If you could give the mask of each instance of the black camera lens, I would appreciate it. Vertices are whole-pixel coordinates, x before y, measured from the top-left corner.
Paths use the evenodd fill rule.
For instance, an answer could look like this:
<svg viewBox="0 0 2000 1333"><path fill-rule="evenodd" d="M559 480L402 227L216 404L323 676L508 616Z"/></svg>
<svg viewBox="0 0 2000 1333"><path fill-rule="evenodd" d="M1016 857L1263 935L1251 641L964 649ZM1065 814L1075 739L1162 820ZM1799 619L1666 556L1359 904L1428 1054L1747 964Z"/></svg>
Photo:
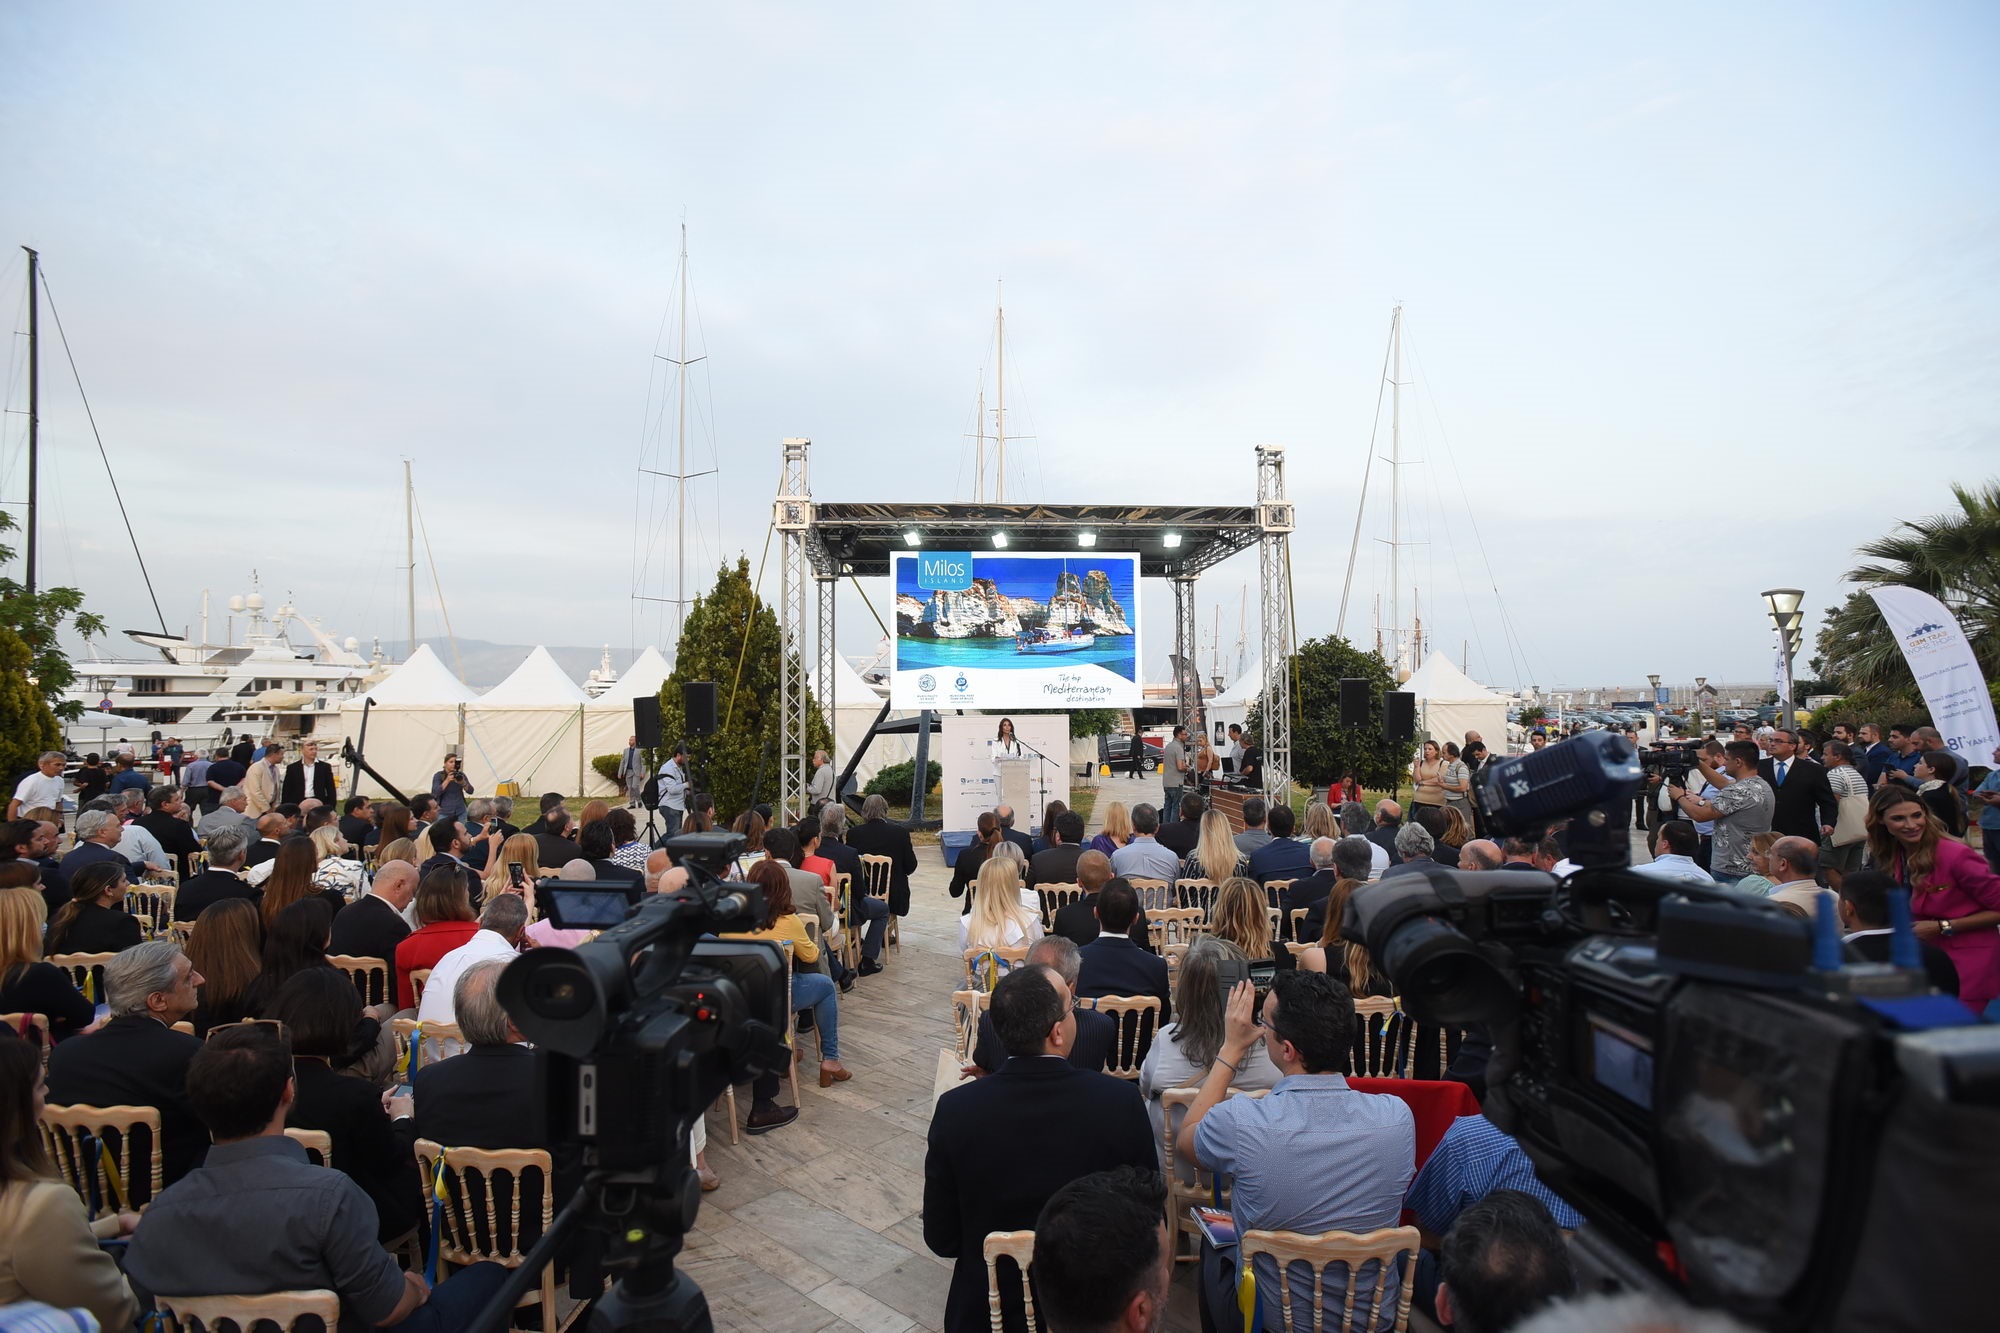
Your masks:
<svg viewBox="0 0 2000 1333"><path fill-rule="evenodd" d="M1456 927L1432 915L1407 919L1395 927L1378 955L1382 969L1393 981L1403 1008L1419 1020L1452 1025L1485 1020L1516 1005L1516 990L1491 960L1481 953Z"/></svg>
<svg viewBox="0 0 2000 1333"><path fill-rule="evenodd" d="M552 1021L563 1022L581 1018L591 1011L594 995L594 982L587 969L573 963L560 962L537 970L528 979L523 995L523 1003L536 1016Z"/></svg>

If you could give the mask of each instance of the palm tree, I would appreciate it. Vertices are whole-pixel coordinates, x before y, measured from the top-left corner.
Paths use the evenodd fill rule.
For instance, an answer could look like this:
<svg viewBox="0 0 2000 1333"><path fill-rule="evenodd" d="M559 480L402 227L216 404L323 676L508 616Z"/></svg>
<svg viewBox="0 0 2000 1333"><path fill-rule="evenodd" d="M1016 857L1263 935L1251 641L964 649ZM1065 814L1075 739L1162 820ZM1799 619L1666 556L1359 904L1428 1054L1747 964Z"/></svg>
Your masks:
<svg viewBox="0 0 2000 1333"><path fill-rule="evenodd" d="M1838 680L1846 693L1866 690L1911 693L1915 685L1899 647L1866 588L1907 585L1932 594L1954 612L1989 680L2000 674L2000 480L1975 489L1953 483L1957 511L1904 522L1888 534L1858 548L1857 554L1869 561L1848 572L1846 581L1861 586L1830 617L1816 640L1821 674Z"/></svg>

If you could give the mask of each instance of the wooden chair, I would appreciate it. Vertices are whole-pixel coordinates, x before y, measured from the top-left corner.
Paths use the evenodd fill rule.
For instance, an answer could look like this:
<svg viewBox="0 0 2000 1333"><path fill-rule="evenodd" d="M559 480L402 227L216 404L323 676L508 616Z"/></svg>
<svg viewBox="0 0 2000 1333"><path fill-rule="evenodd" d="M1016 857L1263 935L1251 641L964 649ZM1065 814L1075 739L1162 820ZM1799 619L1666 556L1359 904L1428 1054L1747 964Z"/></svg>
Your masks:
<svg viewBox="0 0 2000 1333"><path fill-rule="evenodd" d="M17 1012L0 1014L0 1025L25 1039L37 1043L40 1052L42 1064L46 1068L52 1043L52 1037L48 1016L38 1013Z"/></svg>
<svg viewBox="0 0 2000 1333"><path fill-rule="evenodd" d="M1209 1206L1217 1199L1214 1177L1195 1161L1184 1161L1193 1173L1193 1183L1182 1182L1178 1174L1176 1140L1189 1108L1199 1096L1200 1086L1168 1089L1161 1094L1162 1112L1161 1118L1162 1156L1169 1197L1169 1216L1173 1227L1177 1262L1192 1262L1199 1257L1201 1232L1187 1211L1195 1206ZM1263 1098L1267 1090L1244 1091L1231 1088L1229 1097ZM1179 1238L1185 1234L1191 1241L1189 1253L1179 1254Z"/></svg>
<svg viewBox="0 0 2000 1333"><path fill-rule="evenodd" d="M46 1106L40 1123L44 1146L60 1177L77 1192L94 1219L115 1215L120 1207L117 1191L112 1188L102 1149L111 1147L117 1173L131 1207L140 1212L163 1189L160 1112L155 1108L129 1105L97 1106L78 1104ZM151 1183L142 1198L134 1163ZM136 1129L147 1131L142 1143L135 1147Z"/></svg>
<svg viewBox="0 0 2000 1333"><path fill-rule="evenodd" d="M1137 895L1141 910L1150 915L1155 911L1175 906L1174 884L1168 880L1137 877L1126 880Z"/></svg>
<svg viewBox="0 0 2000 1333"><path fill-rule="evenodd" d="M190 876L201 873L210 866L210 854L204 850L187 854L188 871Z"/></svg>
<svg viewBox="0 0 2000 1333"><path fill-rule="evenodd" d="M417 1069L429 1064L464 1052L468 1046L458 1025L439 1022L423 1023L413 1019L397 1018L391 1020L391 1027L396 1041L399 1067L404 1070L404 1081Z"/></svg>
<svg viewBox="0 0 2000 1333"><path fill-rule="evenodd" d="M1184 878L1176 881L1175 892L1178 906L1184 908L1199 908L1203 910L1205 920L1207 912L1211 912L1220 887L1212 880L1204 878Z"/></svg>
<svg viewBox="0 0 2000 1333"><path fill-rule="evenodd" d="M852 876L845 872L836 872L833 890L835 915L842 928L843 942L840 954L843 964L850 969L858 968L860 957L860 920L854 905Z"/></svg>
<svg viewBox="0 0 2000 1333"><path fill-rule="evenodd" d="M1205 910L1199 907L1159 909L1148 913L1147 921L1150 940L1156 953L1171 944L1189 945L1200 935L1208 932Z"/></svg>
<svg viewBox="0 0 2000 1333"><path fill-rule="evenodd" d="M185 950L189 942L195 923L191 921L172 920L167 923L164 936L156 934L156 938L164 937Z"/></svg>
<svg viewBox="0 0 2000 1333"><path fill-rule="evenodd" d="M990 1008L991 996L989 992L973 990L957 990L952 995L952 1009L955 1032L956 1050L961 1064L970 1062L977 1042L978 1018Z"/></svg>
<svg viewBox="0 0 2000 1333"><path fill-rule="evenodd" d="M1356 1077L1396 1077L1407 1066L1400 1056L1407 1043L1408 1025L1397 1021L1400 1017L1395 1000L1383 997L1365 997L1354 1000L1356 1023L1351 1072Z"/></svg>
<svg viewBox="0 0 2000 1333"><path fill-rule="evenodd" d="M287 1127L284 1132L287 1137L301 1144L306 1150L309 1160L314 1165L332 1168L334 1164L331 1136L328 1132L291 1127Z"/></svg>
<svg viewBox="0 0 2000 1333"><path fill-rule="evenodd" d="M1040 1327L1035 1312L1031 1280L1031 1271L1035 1233L1031 1230L987 1233L982 1246L987 1275L987 1289L991 1333L1004 1333L1005 1326L1001 1292L998 1280L998 1263L1003 1258L1011 1259L1018 1273L1027 1327L1032 1330Z"/></svg>
<svg viewBox="0 0 2000 1333"><path fill-rule="evenodd" d="M1170 943L1163 946L1160 950L1161 955L1168 965L1170 986L1177 982L1179 971L1190 945Z"/></svg>
<svg viewBox="0 0 2000 1333"><path fill-rule="evenodd" d="M1300 932L1304 922L1311 909L1307 908L1294 908L1288 913L1286 930L1282 938L1289 941L1297 941L1302 939Z"/></svg>
<svg viewBox="0 0 2000 1333"><path fill-rule="evenodd" d="M1274 909L1280 907L1283 893L1295 883L1295 879L1273 879L1264 884L1267 897L1267 906Z"/></svg>
<svg viewBox="0 0 2000 1333"><path fill-rule="evenodd" d="M147 939L157 939L165 936L173 916L173 905L177 890L177 880L164 884L149 881L144 884L129 886L124 902L125 910L143 923Z"/></svg>
<svg viewBox="0 0 2000 1333"><path fill-rule="evenodd" d="M339 1325L339 1296L331 1290L315 1289L246 1296L154 1296L154 1303L165 1317L166 1326L175 1333L220 1333L224 1325L232 1326L237 1333L252 1333L253 1327L273 1326L281 1333L291 1333L302 1321L317 1319L323 1329L330 1333Z"/></svg>
<svg viewBox="0 0 2000 1333"><path fill-rule="evenodd" d="M1056 913L1065 907L1083 901L1089 892L1076 883L1058 883L1037 886L1036 891L1040 899L1044 930L1052 930Z"/></svg>
<svg viewBox="0 0 2000 1333"><path fill-rule="evenodd" d="M457 1269L488 1260L509 1268L520 1267L535 1238L546 1232L553 1219L553 1189L551 1159L547 1150L447 1148L421 1137L414 1146L422 1177L434 1183L443 1177L442 1202L438 1235L440 1279L448 1265ZM517 1307L538 1303L543 1333L559 1331L556 1267L551 1262L540 1272L538 1285L522 1297ZM540 1187L539 1226L523 1245L522 1204L525 1183L539 1175ZM503 1180L509 1184L506 1215L496 1213L494 1184Z"/></svg>
<svg viewBox="0 0 2000 1333"><path fill-rule="evenodd" d="M888 902L894 873L894 860L890 857L877 854L862 854L861 859L865 875L866 896ZM888 918L886 941L889 950L900 952L899 918L892 912Z"/></svg>
<svg viewBox="0 0 2000 1333"><path fill-rule="evenodd" d="M373 957L338 955L328 955L328 962L348 975L360 994L364 1007L393 1002L395 998L390 964L387 960Z"/></svg>
<svg viewBox="0 0 2000 1333"><path fill-rule="evenodd" d="M1259 1303L1267 1313L1264 1326L1274 1332L1293 1333L1295 1314L1290 1278L1293 1265L1307 1264L1319 1287L1307 1328L1316 1333L1324 1327L1331 1333L1407 1333L1415 1258L1421 1242L1415 1227L1394 1227L1361 1234L1337 1231L1314 1235L1285 1231L1250 1230L1242 1235L1239 1252L1244 1264L1266 1254L1277 1262L1280 1276L1276 1291L1259 1291ZM1323 1318L1331 1311L1324 1308L1326 1269L1342 1266L1343 1303L1338 1321ZM1355 1322L1358 1279L1372 1266L1372 1297L1361 1324ZM1395 1274L1393 1316L1388 1306L1391 1273ZM1281 1314L1281 1324L1271 1321L1267 1314L1275 1303Z"/></svg>
<svg viewBox="0 0 2000 1333"><path fill-rule="evenodd" d="M1159 1021L1161 1002L1157 996L1101 996L1095 1000L1096 1011L1111 1015L1118 1028L1114 1049L1103 1071L1116 1077L1137 1081L1142 1061Z"/></svg>
<svg viewBox="0 0 2000 1333"><path fill-rule="evenodd" d="M51 955L45 960L69 973L74 984L89 998L95 1002L103 1002L105 995L102 980L102 967L117 955L116 953L68 953Z"/></svg>
<svg viewBox="0 0 2000 1333"><path fill-rule="evenodd" d="M413 1008L420 1008L425 987L433 970L425 967L424 969L413 969L409 974L412 986L414 1001Z"/></svg>
<svg viewBox="0 0 2000 1333"><path fill-rule="evenodd" d="M968 949L963 952L965 971L965 990L990 990L999 978L1024 962L1030 945L1000 946L990 949ZM979 960L989 954L998 959L1002 964L990 978L978 970Z"/></svg>
<svg viewBox="0 0 2000 1333"><path fill-rule="evenodd" d="M193 1036L197 1035L194 1025L190 1021L182 1020L170 1025L172 1031L186 1035Z"/></svg>

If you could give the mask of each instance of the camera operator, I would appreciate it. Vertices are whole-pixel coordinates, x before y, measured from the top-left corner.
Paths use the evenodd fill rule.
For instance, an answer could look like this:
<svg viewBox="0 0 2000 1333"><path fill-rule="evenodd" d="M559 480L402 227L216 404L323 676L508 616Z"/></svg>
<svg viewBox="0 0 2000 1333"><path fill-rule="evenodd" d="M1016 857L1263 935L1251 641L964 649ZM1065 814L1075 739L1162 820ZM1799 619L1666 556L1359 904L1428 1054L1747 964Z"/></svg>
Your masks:
<svg viewBox="0 0 2000 1333"><path fill-rule="evenodd" d="M1667 788L1678 810L1690 820L1714 822L1710 871L1719 884L1732 885L1752 871L1749 859L1751 837L1770 828L1776 799L1770 787L1758 774L1760 754L1754 741L1731 741L1724 747L1723 770L1718 774L1704 763L1698 771L1715 788L1702 799L1681 785Z"/></svg>
<svg viewBox="0 0 2000 1333"><path fill-rule="evenodd" d="M1725 755L1724 742L1711 738L1702 745L1694 778L1688 788L1697 798L1705 800L1716 787L1727 784L1727 779L1721 772ZM1714 827L1713 821L1694 821L1692 825L1698 844L1692 855L1695 862L1704 873L1710 870L1711 844ZM1658 854L1658 830L1673 818L1665 813L1659 813L1650 845L1656 858ZM1657 808L1657 792L1663 782L1663 777L1656 773L1648 776L1649 799Z"/></svg>
<svg viewBox="0 0 2000 1333"><path fill-rule="evenodd" d="M433 775L430 794L437 804L436 819L462 820L466 813L466 802L473 791L473 786L463 771L461 758L455 754L447 754L443 759L443 767Z"/></svg>

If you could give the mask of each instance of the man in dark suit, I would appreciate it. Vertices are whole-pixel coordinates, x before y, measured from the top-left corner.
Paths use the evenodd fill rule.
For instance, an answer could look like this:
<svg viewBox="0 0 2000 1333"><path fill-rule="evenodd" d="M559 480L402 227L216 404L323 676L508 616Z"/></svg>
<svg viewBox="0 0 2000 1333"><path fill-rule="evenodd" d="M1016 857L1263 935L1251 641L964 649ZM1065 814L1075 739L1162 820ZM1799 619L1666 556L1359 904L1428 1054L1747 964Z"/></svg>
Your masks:
<svg viewBox="0 0 2000 1333"><path fill-rule="evenodd" d="M1891 962L1892 930L1889 922L1888 893L1896 885L1889 876L1877 870L1856 870L1843 875L1839 889L1839 909L1845 934L1843 939L1850 952L1869 962L1884 963ZM1960 993L1960 977L1949 954L1927 941L1918 940L1920 961L1930 983L1937 991L1956 997Z"/></svg>
<svg viewBox="0 0 2000 1333"><path fill-rule="evenodd" d="M1097 914L1098 894L1113 877L1109 859L1103 852L1083 851L1077 860L1076 882L1085 892L1083 898L1057 909L1049 933L1063 936L1081 947L1093 941L1102 933ZM1126 934L1137 945L1150 951L1150 939L1143 909L1136 915Z"/></svg>
<svg viewBox="0 0 2000 1333"><path fill-rule="evenodd" d="M606 881L619 881L644 885L644 870L635 870L610 859L614 849L615 839L607 820L596 820L583 826L579 833L577 845L577 855L591 862L597 878Z"/></svg>
<svg viewBox="0 0 2000 1333"><path fill-rule="evenodd" d="M276 811L272 811L256 818L257 839L248 846L245 862L246 869L274 859L290 825L289 818Z"/></svg>
<svg viewBox="0 0 2000 1333"><path fill-rule="evenodd" d="M262 890L248 884L243 877L248 840L240 826L219 830L210 837L207 846L209 862L206 868L182 882L174 900L174 920L194 922L209 905L233 897L259 902Z"/></svg>
<svg viewBox="0 0 2000 1333"><path fill-rule="evenodd" d="M114 849L123 832L122 822L116 814L104 809L91 809L78 814L75 824L76 845L62 858L61 867L64 877L73 877L86 866L100 862L114 864L121 870L128 882L133 879L132 863Z"/></svg>
<svg viewBox="0 0 2000 1333"><path fill-rule="evenodd" d="M1077 864L1082 851L1081 845L1085 826L1081 815L1073 811L1066 811L1055 820L1053 831L1056 840L1054 844L1033 855L1028 862L1027 883L1029 887L1046 884L1077 884Z"/></svg>
<svg viewBox="0 0 2000 1333"><path fill-rule="evenodd" d="M1379 801L1375 809L1374 823L1365 836L1385 851L1392 866L1401 860L1395 848L1395 837L1402 823L1402 810L1399 804L1393 800L1385 798Z"/></svg>
<svg viewBox="0 0 2000 1333"><path fill-rule="evenodd" d="M101 1030L60 1043L50 1054L47 1072L47 1100L54 1105L153 1106L161 1116L161 1150L164 1182L170 1185L202 1162L210 1137L186 1095L186 1066L203 1047L198 1038L171 1030L171 1025L195 1011L202 979L177 945L167 941L150 941L126 949L103 966L105 993L112 1017ZM134 1204L150 1201L149 1173L134 1169L126 1183Z"/></svg>
<svg viewBox="0 0 2000 1333"><path fill-rule="evenodd" d="M520 830L532 836L539 836L552 831L548 825L549 817L554 810L564 808L565 797L560 793L544 793L539 799L539 813L536 819Z"/></svg>
<svg viewBox="0 0 2000 1333"><path fill-rule="evenodd" d="M568 836L575 821L565 808L559 807L543 815L544 830L530 835L535 837L539 864L547 873L559 872L566 863L581 856L575 839Z"/></svg>
<svg viewBox="0 0 2000 1333"><path fill-rule="evenodd" d="M174 857L177 874L184 879L189 875L188 857L203 851L203 846L187 816L187 808L183 788L172 785L152 789L147 795L147 812L133 822L153 836L167 854Z"/></svg>
<svg viewBox="0 0 2000 1333"><path fill-rule="evenodd" d="M908 876L917 869L918 863L908 829L888 820L888 803L881 795L870 795L864 800L861 811L863 822L848 834L846 843L856 854L888 856L892 861L889 900L891 912L899 916L908 916L910 897Z"/></svg>
<svg viewBox="0 0 2000 1333"><path fill-rule="evenodd" d="M1157 841L1183 859L1192 854L1199 840L1201 820L1207 805L1198 793L1188 792L1181 798L1177 819L1161 826L1155 836Z"/></svg>
<svg viewBox="0 0 2000 1333"><path fill-rule="evenodd" d="M1030 858L1034 853L1033 839L1027 834L1014 829L1015 813L1012 807L1007 805L996 806L995 814L1000 826L1003 838L1019 847L1024 859Z"/></svg>
<svg viewBox="0 0 2000 1333"><path fill-rule="evenodd" d="M1302 906L1308 910L1299 927L1297 938L1302 941L1317 941L1323 934L1326 914L1332 888L1343 878L1358 884L1366 883L1372 867L1371 846L1367 841L1355 838L1333 840L1330 870L1316 870L1313 876L1297 881L1285 894L1281 905L1285 910L1285 922L1290 923L1290 909ZM1308 902L1305 895L1317 895Z"/></svg>
<svg viewBox="0 0 2000 1333"><path fill-rule="evenodd" d="M1273 880L1295 879L1310 875L1313 869L1309 845L1295 839L1296 817L1288 804L1281 803L1270 809L1267 820L1271 838L1251 853L1248 859L1249 874L1261 885Z"/></svg>
<svg viewBox="0 0 2000 1333"><path fill-rule="evenodd" d="M1097 895L1096 915L1103 933L1080 949L1079 993L1088 999L1106 996L1156 996L1162 1003L1155 1030L1172 1020L1169 971L1166 961L1138 946L1127 933L1140 912L1136 892L1123 878L1113 878ZM1150 1033L1146 1033L1141 1047L1150 1047Z"/></svg>
<svg viewBox="0 0 2000 1333"><path fill-rule="evenodd" d="M338 828L343 838L352 846L357 849L375 845L377 838L376 814L367 796L360 795L349 796L343 804L343 811L338 821Z"/></svg>
<svg viewBox="0 0 2000 1333"><path fill-rule="evenodd" d="M1111 1016L1091 1010L1076 1010L1076 1038L1066 1057L1074 1067L1100 1073L1112 1054L1118 1030ZM1072 941L1059 935L1047 935L1030 947L1024 963L1028 966L1053 968L1074 994L1081 962L1079 949ZM1008 1057L989 1011L979 1017L978 1030L969 1071L976 1077L998 1072Z"/></svg>
<svg viewBox="0 0 2000 1333"><path fill-rule="evenodd" d="M1805 838L1817 845L1824 836L1830 835L1837 819L1838 805L1825 769L1801 750L1796 732L1778 728L1769 741L1771 755L1759 763L1759 774L1773 790L1775 803L1770 824L1773 832Z"/></svg>
<svg viewBox="0 0 2000 1333"><path fill-rule="evenodd" d="M388 963L389 996L396 995L395 949L412 931L403 914L413 899L421 876L406 862L389 862L376 872L370 891L334 917L327 953L332 954L381 959Z"/></svg>
<svg viewBox="0 0 2000 1333"><path fill-rule="evenodd" d="M441 818L431 824L419 844L427 845L432 853L418 868L420 880L438 868L456 869L465 884L469 900L475 911L480 909L484 895L484 885L479 875L463 858L465 839L463 827L454 819ZM605 854L609 853L609 836L607 831Z"/></svg>
<svg viewBox="0 0 2000 1333"><path fill-rule="evenodd" d="M988 1232L1032 1228L1043 1204L1062 1186L1083 1175L1127 1165L1143 1171L1157 1171L1157 1146L1136 1084L1074 1067L1067 1059L1076 1037L1072 992L1056 971L1041 967L1021 967L1002 978L992 994L991 1018L1008 1058L996 1073L947 1091L939 1098L929 1129L922 1214L925 1242L935 1254L956 1260L942 1326L949 1333L983 1333L989 1326L982 1245ZM1003 1313L1009 1330L1026 1330L1017 1280L1010 1271L1002 1280Z"/></svg>
<svg viewBox="0 0 2000 1333"><path fill-rule="evenodd" d="M309 797L328 805L333 804L336 798L335 781L331 765L319 759L317 742L308 739L301 746L300 759L288 765L281 779L281 802L300 803Z"/></svg>

